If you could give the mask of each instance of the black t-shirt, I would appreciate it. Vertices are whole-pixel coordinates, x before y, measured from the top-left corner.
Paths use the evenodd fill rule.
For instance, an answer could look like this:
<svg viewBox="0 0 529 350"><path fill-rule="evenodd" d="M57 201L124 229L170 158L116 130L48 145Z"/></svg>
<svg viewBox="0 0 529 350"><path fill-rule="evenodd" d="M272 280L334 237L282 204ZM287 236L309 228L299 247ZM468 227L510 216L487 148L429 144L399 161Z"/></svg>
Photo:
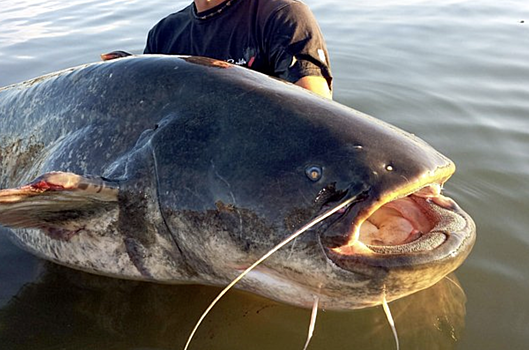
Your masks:
<svg viewBox="0 0 529 350"><path fill-rule="evenodd" d="M304 76L324 76L331 87L332 78L326 46L317 22L308 7L300 0L229 0L205 12L197 13L194 3L180 11L163 19L150 30L144 54L172 54L205 56L244 66L294 83Z"/></svg>

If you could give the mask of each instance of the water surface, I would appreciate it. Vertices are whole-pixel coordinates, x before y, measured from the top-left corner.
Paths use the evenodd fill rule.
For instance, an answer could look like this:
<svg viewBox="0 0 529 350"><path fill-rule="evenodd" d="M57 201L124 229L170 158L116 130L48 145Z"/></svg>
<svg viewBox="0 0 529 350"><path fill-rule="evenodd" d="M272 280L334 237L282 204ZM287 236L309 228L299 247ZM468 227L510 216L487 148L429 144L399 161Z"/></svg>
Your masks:
<svg viewBox="0 0 529 350"><path fill-rule="evenodd" d="M529 4L522 0L506 1L451 1L385 0L379 1L307 0L323 30L331 57L336 100L417 134L456 162L458 170L444 190L473 216L478 226L478 238L474 251L455 275L432 288L391 304L403 349L529 349L529 233L529 205ZM0 342L2 349L180 349L193 324L215 293L215 289L196 286L169 286L121 281L84 274L41 261L15 247L0 234ZM119 49L141 54L148 30L160 18L183 7L189 1L87 0L56 1L28 0L24 1L4 0L0 2L0 87L67 67L99 60L99 53ZM236 291L229 295L208 318L193 344L195 349L302 349L311 311L282 305ZM310 349L395 349L395 344L381 307L341 313L321 312Z"/></svg>

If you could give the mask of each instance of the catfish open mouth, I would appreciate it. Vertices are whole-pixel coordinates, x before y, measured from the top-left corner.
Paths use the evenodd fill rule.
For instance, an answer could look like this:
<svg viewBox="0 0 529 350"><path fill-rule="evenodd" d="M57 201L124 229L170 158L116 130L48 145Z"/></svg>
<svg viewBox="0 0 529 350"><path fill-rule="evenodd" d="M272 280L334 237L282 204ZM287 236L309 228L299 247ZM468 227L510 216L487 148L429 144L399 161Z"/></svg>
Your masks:
<svg viewBox="0 0 529 350"><path fill-rule="evenodd" d="M388 202L372 201L367 200L363 202L351 204L351 207L342 209L342 215L356 215L352 220L347 233L348 239L346 243L329 249L334 255L345 256L379 254L390 255L433 251L442 245L449 237L454 228L464 228L466 224L458 206L453 200L441 194L441 184L435 183L423 187L416 191L402 197L398 197ZM361 206L355 210L350 210L356 206Z"/></svg>

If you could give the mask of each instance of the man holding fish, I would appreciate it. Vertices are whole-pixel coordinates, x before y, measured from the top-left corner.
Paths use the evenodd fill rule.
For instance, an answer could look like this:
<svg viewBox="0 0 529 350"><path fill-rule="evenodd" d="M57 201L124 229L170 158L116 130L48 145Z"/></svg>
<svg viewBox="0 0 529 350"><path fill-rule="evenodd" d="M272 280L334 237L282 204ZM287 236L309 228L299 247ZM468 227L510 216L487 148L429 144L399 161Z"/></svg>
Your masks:
<svg viewBox="0 0 529 350"><path fill-rule="evenodd" d="M271 75L296 84L328 98L332 98L332 79L326 46L320 29L313 15L307 5L297 0L194 0L194 2L180 11L166 17L153 27L149 33L144 54L172 54L204 56L223 60Z"/></svg>

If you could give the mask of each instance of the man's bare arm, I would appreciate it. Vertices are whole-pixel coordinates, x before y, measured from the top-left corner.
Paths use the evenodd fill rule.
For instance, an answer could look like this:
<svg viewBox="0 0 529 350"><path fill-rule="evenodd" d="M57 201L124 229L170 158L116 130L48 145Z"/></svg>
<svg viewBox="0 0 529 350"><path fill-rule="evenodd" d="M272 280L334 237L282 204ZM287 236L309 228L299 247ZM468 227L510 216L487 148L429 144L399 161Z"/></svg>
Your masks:
<svg viewBox="0 0 529 350"><path fill-rule="evenodd" d="M329 99L332 99L332 93L330 89L326 79L320 76L305 76L297 81L295 84L309 90L322 96Z"/></svg>

